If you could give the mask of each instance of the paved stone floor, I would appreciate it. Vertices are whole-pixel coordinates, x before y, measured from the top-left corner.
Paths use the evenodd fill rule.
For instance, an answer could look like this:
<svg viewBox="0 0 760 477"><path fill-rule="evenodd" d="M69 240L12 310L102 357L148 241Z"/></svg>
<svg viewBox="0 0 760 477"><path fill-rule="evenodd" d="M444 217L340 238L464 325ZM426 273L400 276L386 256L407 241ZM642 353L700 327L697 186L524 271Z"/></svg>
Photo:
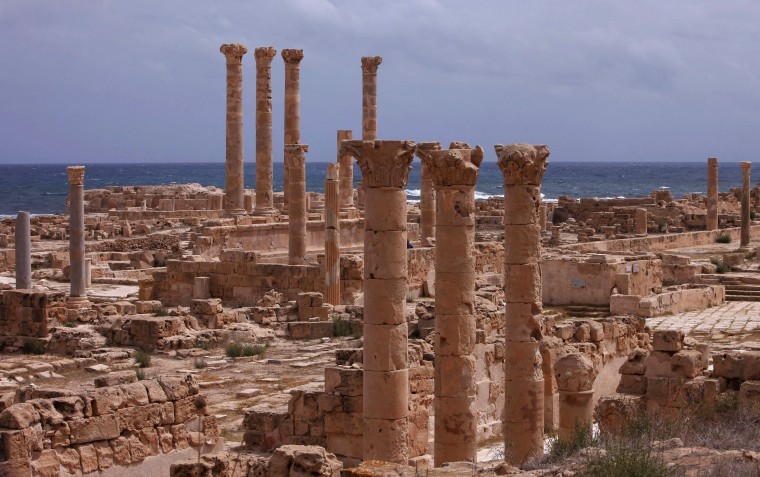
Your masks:
<svg viewBox="0 0 760 477"><path fill-rule="evenodd" d="M706 339L717 344L734 345L738 344L745 348L752 349L760 349L760 302L728 302L724 305L703 310L647 319L647 324L653 331L669 329L681 330L686 334L698 339Z"/></svg>

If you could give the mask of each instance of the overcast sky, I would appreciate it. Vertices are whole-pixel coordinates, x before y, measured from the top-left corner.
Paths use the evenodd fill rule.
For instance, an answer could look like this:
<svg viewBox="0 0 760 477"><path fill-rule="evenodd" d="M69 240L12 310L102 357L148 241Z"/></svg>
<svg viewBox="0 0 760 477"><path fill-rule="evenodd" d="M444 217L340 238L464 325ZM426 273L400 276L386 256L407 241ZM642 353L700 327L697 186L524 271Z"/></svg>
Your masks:
<svg viewBox="0 0 760 477"><path fill-rule="evenodd" d="M460 0L274 0L270 1L154 0L0 0L0 163L72 162L223 162L225 147L225 60L218 47L223 43L241 42L250 48L244 59L245 160L252 162L255 156L255 46L274 46L279 52L273 63L274 160L282 161L283 63L279 53L282 48L303 48L306 56L301 64L301 138L310 145L309 161L333 161L336 129L353 129L356 138L361 134L361 55L383 55L378 82L379 138L450 142L460 140L484 145L487 160L495 160L492 144L517 142L548 143L554 161L703 161L710 155L726 161L753 160L760 147L760 3L755 0L622 1Z"/></svg>

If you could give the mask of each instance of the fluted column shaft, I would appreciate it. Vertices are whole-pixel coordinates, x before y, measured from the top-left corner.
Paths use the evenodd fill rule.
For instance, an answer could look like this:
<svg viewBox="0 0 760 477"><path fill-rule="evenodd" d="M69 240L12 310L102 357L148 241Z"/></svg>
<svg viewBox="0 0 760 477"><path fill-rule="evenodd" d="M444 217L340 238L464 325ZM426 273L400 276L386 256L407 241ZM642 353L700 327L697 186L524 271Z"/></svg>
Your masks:
<svg viewBox="0 0 760 477"><path fill-rule="evenodd" d="M306 228L307 218L306 193L305 154L308 150L308 145L294 144L285 145L285 160L288 164L289 179L291 194L289 208L289 264L304 264L306 260Z"/></svg>
<svg viewBox="0 0 760 477"><path fill-rule="evenodd" d="M343 153L341 146L343 141L352 140L352 130L337 130L337 137L338 162L340 166L339 176L340 178L340 209L346 211L354 208L353 189L353 160L350 154Z"/></svg>
<svg viewBox="0 0 760 477"><path fill-rule="evenodd" d="M233 212L244 213L244 171L243 148L243 118L242 57L248 50L243 44L224 44L220 48L226 59L226 81L227 85L226 100L226 177L224 203L224 211Z"/></svg>
<svg viewBox="0 0 760 477"><path fill-rule="evenodd" d="M423 246L427 246L427 239L435 236L436 212L436 193L433 189L433 185L426 160L422 160L420 172L420 242ZM418 144L417 155L423 158L425 153L429 151L437 151L441 149L440 143L436 142L422 142Z"/></svg>
<svg viewBox="0 0 760 477"><path fill-rule="evenodd" d="M373 140L377 139L377 71L379 66L382 62L382 57L378 56L362 57L362 86L363 90L362 95L362 140Z"/></svg>
<svg viewBox="0 0 760 477"><path fill-rule="evenodd" d="M16 289L30 289L32 286L31 273L32 275L31 262L31 245L30 214L26 211L20 211L17 215L15 226L15 269Z"/></svg>
<svg viewBox="0 0 760 477"><path fill-rule="evenodd" d="M272 47L260 47L255 49L255 54L257 74L256 79L256 175L255 206L254 213L258 215L269 215L274 213L273 198L272 115L271 62L277 51Z"/></svg>
<svg viewBox="0 0 760 477"><path fill-rule="evenodd" d="M535 146L524 144L514 144L507 146L495 145L499 166L504 176L505 270L505 400L503 418L506 459L519 465L532 455L540 454L543 450L544 404L544 383L539 345L542 335L542 302L540 268L540 222L538 217L541 199L540 190L549 150L546 146Z"/></svg>
<svg viewBox="0 0 760 477"><path fill-rule="evenodd" d="M335 305L340 305L340 238L339 209L339 164L329 163L327 170L327 175L325 183L325 297L325 302Z"/></svg>
<svg viewBox="0 0 760 477"><path fill-rule="evenodd" d="M423 167L429 171L431 181L437 196L436 205L435 254L436 320L434 410L435 417L434 456L435 465L440 466L447 462L476 461L478 412L476 401L475 371L476 361L473 352L476 340L475 305L475 277L474 244L475 212L474 191L483 151L478 149L460 149L416 151L422 158Z"/></svg>
<svg viewBox="0 0 760 477"><path fill-rule="evenodd" d="M404 191L416 146L411 141L347 141L343 147L356 158L361 169L366 191L365 215L364 278L363 421L363 459L406 463L409 457L408 442L409 386L407 346L408 326L406 322L405 305L407 289L406 206L406 195Z"/></svg>
<svg viewBox="0 0 760 477"><path fill-rule="evenodd" d="M84 202L83 184L85 170L83 166L69 166L67 170L69 182L69 208L70 272L70 298L86 297L85 243Z"/></svg>
<svg viewBox="0 0 760 477"><path fill-rule="evenodd" d="M284 144L299 144L301 140L300 137L300 63L304 55L302 49L283 49L281 55L285 64L284 113ZM289 204L289 174L285 166L283 189L284 193L284 207L287 211Z"/></svg>
<svg viewBox="0 0 760 477"><path fill-rule="evenodd" d="M718 158L708 158L707 193L706 201L707 215L707 230L716 230L718 227Z"/></svg>
<svg viewBox="0 0 760 477"><path fill-rule="evenodd" d="M751 188L750 181L751 162L741 162L742 177L741 198L741 236L740 247L745 248L749 247L750 241L750 227L751 223L750 204L750 192Z"/></svg>

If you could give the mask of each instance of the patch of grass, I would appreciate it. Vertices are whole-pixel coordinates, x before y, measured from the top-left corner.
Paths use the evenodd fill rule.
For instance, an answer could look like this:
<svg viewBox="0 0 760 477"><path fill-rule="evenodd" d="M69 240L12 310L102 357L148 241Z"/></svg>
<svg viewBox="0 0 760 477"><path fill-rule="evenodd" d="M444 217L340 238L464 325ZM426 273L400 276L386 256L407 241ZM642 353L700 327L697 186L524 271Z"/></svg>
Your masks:
<svg viewBox="0 0 760 477"><path fill-rule="evenodd" d="M165 317L169 316L169 311L167 308L163 307L161 307L155 312L154 316L159 317Z"/></svg>
<svg viewBox="0 0 760 477"><path fill-rule="evenodd" d="M652 446L635 445L631 446L621 442L614 445L605 445L604 452L600 452L595 456L590 458L585 469L577 475L585 477L669 477L677 475L678 468L667 465L660 452L655 451Z"/></svg>
<svg viewBox="0 0 760 477"><path fill-rule="evenodd" d="M136 372L136 376L138 381L142 381L142 380L146 379L146 377L144 371L141 369L137 369Z"/></svg>
<svg viewBox="0 0 760 477"><path fill-rule="evenodd" d="M548 452L553 459L560 459L575 454L582 449L589 447L595 447L599 444L598 439L594 437L590 426L582 426L577 423L568 439L562 439L558 437L550 438L548 445Z"/></svg>
<svg viewBox="0 0 760 477"><path fill-rule="evenodd" d="M243 343L231 342L225 348L225 354L229 357L233 358L263 355L267 349L267 345L241 344Z"/></svg>
<svg viewBox="0 0 760 477"><path fill-rule="evenodd" d="M348 320L338 318L333 320L333 335L336 337L341 337L352 336L351 322Z"/></svg>
<svg viewBox="0 0 760 477"><path fill-rule="evenodd" d="M751 220L755 220L757 216L757 215L756 211L752 210L750 212L750 218Z"/></svg>
<svg viewBox="0 0 760 477"><path fill-rule="evenodd" d="M712 257L710 260L712 264L714 264L717 268L716 273L721 274L722 274L726 273L730 271L730 267L720 258L716 257Z"/></svg>
<svg viewBox="0 0 760 477"><path fill-rule="evenodd" d="M212 348L212 344L211 341L200 341L196 342L195 347L196 348L208 351Z"/></svg>
<svg viewBox="0 0 760 477"><path fill-rule="evenodd" d="M28 340L30 341L25 341L22 347L22 353L25 354L43 355L46 351L46 346L44 342L39 340Z"/></svg>
<svg viewBox="0 0 760 477"><path fill-rule="evenodd" d="M194 365L195 369L203 369L207 367L207 363L205 359L200 357L196 357L194 361Z"/></svg>
<svg viewBox="0 0 760 477"><path fill-rule="evenodd" d="M718 243L727 244L732 242L732 239L730 235L725 233L720 233L722 234L718 235L714 242Z"/></svg>
<svg viewBox="0 0 760 477"><path fill-rule="evenodd" d="M151 366L151 355L146 351L141 349L137 349L135 353L135 360L137 364L138 364L140 368L146 368Z"/></svg>
<svg viewBox="0 0 760 477"><path fill-rule="evenodd" d="M63 325L68 328L73 328L77 326L77 325L74 321L70 320L67 320Z"/></svg>

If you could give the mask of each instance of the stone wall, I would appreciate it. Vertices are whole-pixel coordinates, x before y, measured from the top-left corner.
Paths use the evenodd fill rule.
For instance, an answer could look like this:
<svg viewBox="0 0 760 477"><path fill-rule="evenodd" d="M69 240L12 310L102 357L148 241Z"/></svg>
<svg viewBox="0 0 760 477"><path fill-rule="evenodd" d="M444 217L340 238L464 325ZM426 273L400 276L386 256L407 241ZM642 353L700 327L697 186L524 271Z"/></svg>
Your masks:
<svg viewBox="0 0 760 477"><path fill-rule="evenodd" d="M198 385L188 377L167 377L96 389L82 394L57 390L32 389L30 393L20 393L18 401L0 412L0 475L17 476L55 476L91 474L129 476L146 475L147 466L156 475L168 475L171 459L156 459L152 456L169 455L191 448L199 452L208 452L220 441L215 417L206 414L205 400L198 392ZM163 463L162 468L150 465L152 459Z"/></svg>
<svg viewBox="0 0 760 477"><path fill-rule="evenodd" d="M15 351L22 347L28 340L48 337L48 330L51 319L57 316L61 316L66 314L64 303L65 297L64 292L37 292L30 290L7 290L2 292L0 299L0 346L5 351Z"/></svg>
<svg viewBox="0 0 760 477"><path fill-rule="evenodd" d="M102 213L114 209L141 208L144 201L147 209L164 211L195 210L220 210L222 206L223 191L214 187L204 187L199 184L183 184L179 185L143 186L110 186L103 189L93 189L85 191L85 213Z"/></svg>
<svg viewBox="0 0 760 477"><path fill-rule="evenodd" d="M610 299L610 312L614 314L627 314L644 317L651 317L705 309L725 303L725 287L721 285L694 285L675 285L664 289L659 293L649 296L613 294Z"/></svg>

